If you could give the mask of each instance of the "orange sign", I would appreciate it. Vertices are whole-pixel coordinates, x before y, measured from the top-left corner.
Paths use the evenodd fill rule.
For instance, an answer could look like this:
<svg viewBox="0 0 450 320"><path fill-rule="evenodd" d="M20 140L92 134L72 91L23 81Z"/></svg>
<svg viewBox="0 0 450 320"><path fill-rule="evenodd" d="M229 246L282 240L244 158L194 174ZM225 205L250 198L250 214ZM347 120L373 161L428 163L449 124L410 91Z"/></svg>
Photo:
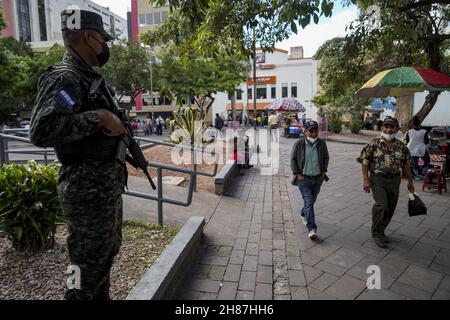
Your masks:
<svg viewBox="0 0 450 320"><path fill-rule="evenodd" d="M276 76L267 76L265 77L256 77L256 83L257 85L272 84L276 84ZM253 78L248 78L248 85L253 85Z"/></svg>

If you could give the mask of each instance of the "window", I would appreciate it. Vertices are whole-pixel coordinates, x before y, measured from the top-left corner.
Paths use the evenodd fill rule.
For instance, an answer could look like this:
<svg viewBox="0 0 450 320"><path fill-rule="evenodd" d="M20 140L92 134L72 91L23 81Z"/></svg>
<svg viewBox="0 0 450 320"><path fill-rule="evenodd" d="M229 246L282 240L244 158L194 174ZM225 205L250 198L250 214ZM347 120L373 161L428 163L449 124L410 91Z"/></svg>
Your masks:
<svg viewBox="0 0 450 320"><path fill-rule="evenodd" d="M40 40L42 41L46 41L48 40L47 35L46 16L45 13L45 5L44 0L38 0L38 12L39 18L40 36Z"/></svg>
<svg viewBox="0 0 450 320"><path fill-rule="evenodd" d="M153 16L153 20L154 24L160 24L161 22L161 16L160 12L156 12L158 13L154 13Z"/></svg>
<svg viewBox="0 0 450 320"><path fill-rule="evenodd" d="M161 20L163 21L167 20L168 16L168 12L167 11L163 11L162 13L161 11Z"/></svg>
<svg viewBox="0 0 450 320"><path fill-rule="evenodd" d="M260 99L267 99L267 88L265 87L259 87L261 88L257 88L257 98Z"/></svg>
<svg viewBox="0 0 450 320"><path fill-rule="evenodd" d="M19 27L19 37L21 41L30 42L31 42L31 33L30 18L29 5L28 0L18 0L17 3L18 29Z"/></svg>
<svg viewBox="0 0 450 320"><path fill-rule="evenodd" d="M140 14L139 17L139 22L140 26L145 26L146 24L146 15L142 14Z"/></svg>
<svg viewBox="0 0 450 320"><path fill-rule="evenodd" d="M288 96L288 85L287 83L283 83L282 86L282 98L287 98Z"/></svg>
<svg viewBox="0 0 450 320"><path fill-rule="evenodd" d="M152 25L153 23L153 14L147 14L146 17L146 25Z"/></svg>
<svg viewBox="0 0 450 320"><path fill-rule="evenodd" d="M276 99L276 87L274 84L271 88L271 99Z"/></svg>
<svg viewBox="0 0 450 320"><path fill-rule="evenodd" d="M240 88L238 88L236 94L236 99L238 100L242 100L242 89Z"/></svg>
<svg viewBox="0 0 450 320"><path fill-rule="evenodd" d="M248 88L248 98L249 100L252 99L252 88Z"/></svg>
<svg viewBox="0 0 450 320"><path fill-rule="evenodd" d="M297 83L291 83L291 98L297 98Z"/></svg>

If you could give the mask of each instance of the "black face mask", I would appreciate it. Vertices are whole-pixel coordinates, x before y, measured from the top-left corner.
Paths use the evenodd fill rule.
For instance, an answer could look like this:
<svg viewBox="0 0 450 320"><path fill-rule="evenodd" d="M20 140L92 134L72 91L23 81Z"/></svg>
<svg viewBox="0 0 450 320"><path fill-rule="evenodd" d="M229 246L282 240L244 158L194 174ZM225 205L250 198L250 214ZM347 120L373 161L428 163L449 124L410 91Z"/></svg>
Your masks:
<svg viewBox="0 0 450 320"><path fill-rule="evenodd" d="M106 42L100 42L97 38L93 36L94 39L98 42L102 44L102 51L100 54L96 54L98 62L99 62L99 67L101 67L105 65L109 60L110 56L110 51L108 46ZM90 45L91 50L95 52Z"/></svg>

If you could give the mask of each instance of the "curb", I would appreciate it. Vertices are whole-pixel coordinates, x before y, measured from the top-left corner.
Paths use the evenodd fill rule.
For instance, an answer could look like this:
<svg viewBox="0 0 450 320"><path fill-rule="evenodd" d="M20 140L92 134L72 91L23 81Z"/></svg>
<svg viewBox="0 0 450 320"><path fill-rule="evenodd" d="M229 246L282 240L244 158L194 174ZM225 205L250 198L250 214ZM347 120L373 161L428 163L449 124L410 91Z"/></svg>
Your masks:
<svg viewBox="0 0 450 320"><path fill-rule="evenodd" d="M139 282L125 300L166 300L171 299L177 287L183 279L184 274L188 268L203 238L203 229L205 225L205 217L191 217L153 265L149 268Z"/></svg>

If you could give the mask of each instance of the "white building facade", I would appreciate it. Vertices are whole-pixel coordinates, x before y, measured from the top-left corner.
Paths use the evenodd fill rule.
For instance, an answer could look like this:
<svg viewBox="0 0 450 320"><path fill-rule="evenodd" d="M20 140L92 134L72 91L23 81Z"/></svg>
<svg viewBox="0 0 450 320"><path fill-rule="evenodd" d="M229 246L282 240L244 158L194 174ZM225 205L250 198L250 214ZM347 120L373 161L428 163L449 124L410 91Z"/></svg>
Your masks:
<svg viewBox="0 0 450 320"><path fill-rule="evenodd" d="M61 19L60 12L70 7L77 7L83 10L87 10L95 12L101 15L104 23L105 30L110 33L115 35L122 39L128 39L128 30L127 20L112 12L107 8L101 6L90 0L3 0L6 2L11 14L7 15L8 25L11 25L9 35L19 40L29 42L32 48L38 51L47 49L56 43L62 44Z"/></svg>
<svg viewBox="0 0 450 320"><path fill-rule="evenodd" d="M293 47L290 54L287 50L276 49L271 53L263 53L261 49L257 49L257 69L256 73L257 89L257 105L256 103L257 114L265 112L269 104L278 98L290 98L297 99L306 109L306 118L316 120L317 116L317 109L311 101L316 94L318 89L317 68L317 62L311 58L303 58L303 47ZM237 89L241 92L236 93L236 109L238 116L244 117L246 115L253 118L253 80L251 75L246 82L239 85ZM228 93L219 93L216 97L213 107L213 116L217 113L226 115L231 112L231 101Z"/></svg>

